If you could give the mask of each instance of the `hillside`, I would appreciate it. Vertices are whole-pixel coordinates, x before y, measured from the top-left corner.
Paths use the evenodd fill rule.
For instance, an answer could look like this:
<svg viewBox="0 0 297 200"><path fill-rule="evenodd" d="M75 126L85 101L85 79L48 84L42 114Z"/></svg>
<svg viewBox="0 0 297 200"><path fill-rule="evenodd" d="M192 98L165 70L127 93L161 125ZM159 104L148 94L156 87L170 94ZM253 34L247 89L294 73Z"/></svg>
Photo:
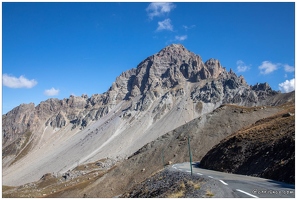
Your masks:
<svg viewBox="0 0 297 200"><path fill-rule="evenodd" d="M93 197L110 197L118 195L124 192L135 184L139 183L147 177L159 170L163 168L163 164L166 164L169 162L176 163L189 161L188 152L187 137L190 136L191 146L193 156L193 160L199 160L216 144L229 135L243 127L247 126L257 120L271 115L282 109L277 107L254 107L250 108L231 105L224 105L210 113L202 116L160 137L156 140L146 145L135 153L128 159L112 170L102 179L98 179L95 183L87 187L82 191ZM249 112L240 112L244 109ZM161 156L164 155L164 163ZM103 185L99 189L97 185ZM113 190L109 190L108 188L113 188Z"/></svg>
<svg viewBox="0 0 297 200"><path fill-rule="evenodd" d="M85 168L86 165L81 165L80 170L88 174L90 169L94 170L91 176L82 174L76 178L72 180L64 182L62 176L56 178L61 180L60 184L53 184L52 186L47 186L43 189L29 184L26 187L22 186L6 191L4 194L8 196L11 195L15 197L21 196L25 197L29 193L42 195L42 190L48 197L82 197L85 195L88 197L112 197L120 195L131 189L161 169L169 163L177 163L189 161L188 152L187 137L190 136L190 140L193 157L195 161L201 160L204 155L214 146L222 140L233 133L245 127L247 127L259 120L263 119L282 111L284 108L280 106L243 107L234 105L223 105L212 112L204 115L189 122L145 145L125 160L121 162L113 163L116 165L111 165L107 173L102 171L99 166ZM52 194L48 193L48 187L52 188ZM70 174L78 174L75 172L71 171ZM95 172L99 175L94 176ZM79 182L75 181L79 178Z"/></svg>
<svg viewBox="0 0 297 200"><path fill-rule="evenodd" d="M241 174L261 177L289 183L295 183L295 106L291 104L286 105L286 109L274 115L257 121L253 124L229 136L214 147L205 155L201 161L200 166L204 168L231 173Z"/></svg>

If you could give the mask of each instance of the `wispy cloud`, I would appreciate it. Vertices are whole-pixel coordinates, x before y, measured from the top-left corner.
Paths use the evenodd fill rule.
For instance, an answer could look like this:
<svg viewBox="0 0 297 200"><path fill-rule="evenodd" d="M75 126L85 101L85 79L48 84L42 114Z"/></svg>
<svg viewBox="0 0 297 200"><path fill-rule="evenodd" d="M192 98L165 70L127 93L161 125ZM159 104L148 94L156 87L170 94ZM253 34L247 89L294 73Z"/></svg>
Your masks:
<svg viewBox="0 0 297 200"><path fill-rule="evenodd" d="M287 72L294 72L295 70L295 68L294 67L287 64L284 64L284 70Z"/></svg>
<svg viewBox="0 0 297 200"><path fill-rule="evenodd" d="M171 20L168 18L162 21L159 21L158 23L158 27L156 31L168 30L173 31L173 25L171 24Z"/></svg>
<svg viewBox="0 0 297 200"><path fill-rule="evenodd" d="M53 88L44 91L44 94L47 96L55 96L59 94L60 90L58 89L56 89L52 87Z"/></svg>
<svg viewBox="0 0 297 200"><path fill-rule="evenodd" d="M239 60L236 62L237 66L237 72L244 72L249 70L250 68L251 67L247 65L241 60Z"/></svg>
<svg viewBox="0 0 297 200"><path fill-rule="evenodd" d="M190 29L194 28L195 26L196 28L196 25L186 26L188 25L183 25L183 28L187 31Z"/></svg>
<svg viewBox="0 0 297 200"><path fill-rule="evenodd" d="M19 78L5 74L3 74L2 77L3 81L3 85L8 87L11 88L30 88L34 87L37 83L37 81L33 79L29 80L22 75Z"/></svg>
<svg viewBox="0 0 297 200"><path fill-rule="evenodd" d="M182 41L186 40L187 39L187 35L183 35L181 36L175 36L175 40Z"/></svg>
<svg viewBox="0 0 297 200"><path fill-rule="evenodd" d="M278 66L281 64L275 64L269 61L263 61L261 65L257 68L259 69L261 74L265 74L263 75L269 74L278 69Z"/></svg>
<svg viewBox="0 0 297 200"><path fill-rule="evenodd" d="M147 12L150 19L153 19L155 17L162 16L167 13L171 13L169 12L174 9L176 6L172 3L164 2L166 3L157 2L153 2L155 3L150 3L148 7L146 8L146 12Z"/></svg>
<svg viewBox="0 0 297 200"><path fill-rule="evenodd" d="M295 90L295 78L294 78L290 80L286 80L285 82L279 84L279 89L283 92L287 93Z"/></svg>

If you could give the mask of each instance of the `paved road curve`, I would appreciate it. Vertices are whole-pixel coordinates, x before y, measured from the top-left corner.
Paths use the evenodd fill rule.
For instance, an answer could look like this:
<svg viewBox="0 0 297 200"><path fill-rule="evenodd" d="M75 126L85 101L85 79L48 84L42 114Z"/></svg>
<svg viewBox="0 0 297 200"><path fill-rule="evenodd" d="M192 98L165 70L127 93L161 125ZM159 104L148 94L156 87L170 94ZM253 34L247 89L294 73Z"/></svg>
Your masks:
<svg viewBox="0 0 297 200"><path fill-rule="evenodd" d="M200 163L196 163L192 165L193 167L193 174L207 178L214 179L221 183L223 187L228 187L232 189L239 197L248 198L295 198L295 185L288 184L272 180L254 177L242 175L232 174L203 169L198 167ZM182 171L184 172L191 173L190 168L190 163L179 163L171 166L176 170Z"/></svg>

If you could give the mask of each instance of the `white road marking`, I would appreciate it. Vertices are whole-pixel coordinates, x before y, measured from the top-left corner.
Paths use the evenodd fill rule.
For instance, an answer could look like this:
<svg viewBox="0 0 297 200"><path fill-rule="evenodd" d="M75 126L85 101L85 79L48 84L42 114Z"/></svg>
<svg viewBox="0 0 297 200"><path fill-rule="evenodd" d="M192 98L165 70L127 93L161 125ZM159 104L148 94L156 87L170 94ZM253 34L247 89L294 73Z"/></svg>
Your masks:
<svg viewBox="0 0 297 200"><path fill-rule="evenodd" d="M257 198L258 198L258 197L249 193L239 189L236 189L236 191L238 191L252 197Z"/></svg>
<svg viewBox="0 0 297 200"><path fill-rule="evenodd" d="M198 173L195 174L202 175L204 174Z"/></svg>
<svg viewBox="0 0 297 200"><path fill-rule="evenodd" d="M225 185L229 185L227 183L222 180L218 180L221 182Z"/></svg>
<svg viewBox="0 0 297 200"><path fill-rule="evenodd" d="M208 176L210 178L214 178L212 176Z"/></svg>
<svg viewBox="0 0 297 200"><path fill-rule="evenodd" d="M185 171L190 173L192 171Z"/></svg>
<svg viewBox="0 0 297 200"><path fill-rule="evenodd" d="M184 171L182 169L178 169L180 171Z"/></svg>

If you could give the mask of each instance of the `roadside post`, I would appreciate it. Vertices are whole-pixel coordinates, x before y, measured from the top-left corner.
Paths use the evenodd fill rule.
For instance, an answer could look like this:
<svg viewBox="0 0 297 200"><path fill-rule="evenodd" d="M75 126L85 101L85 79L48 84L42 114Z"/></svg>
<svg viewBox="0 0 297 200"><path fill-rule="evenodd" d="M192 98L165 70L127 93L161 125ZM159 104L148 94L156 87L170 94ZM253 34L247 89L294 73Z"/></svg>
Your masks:
<svg viewBox="0 0 297 200"><path fill-rule="evenodd" d="M193 175L192 168L192 155L190 145L190 138L188 135L188 145L189 151L190 163L191 175Z"/></svg>

